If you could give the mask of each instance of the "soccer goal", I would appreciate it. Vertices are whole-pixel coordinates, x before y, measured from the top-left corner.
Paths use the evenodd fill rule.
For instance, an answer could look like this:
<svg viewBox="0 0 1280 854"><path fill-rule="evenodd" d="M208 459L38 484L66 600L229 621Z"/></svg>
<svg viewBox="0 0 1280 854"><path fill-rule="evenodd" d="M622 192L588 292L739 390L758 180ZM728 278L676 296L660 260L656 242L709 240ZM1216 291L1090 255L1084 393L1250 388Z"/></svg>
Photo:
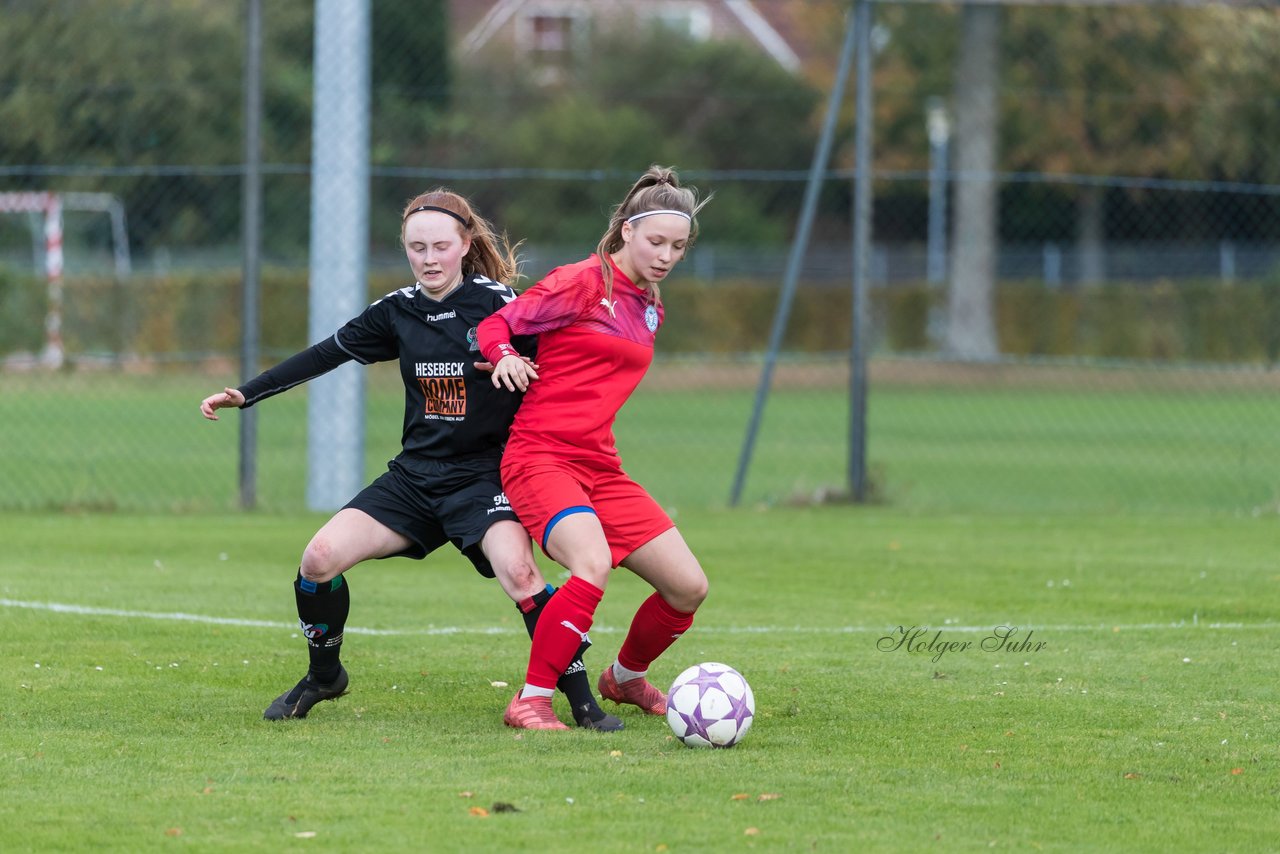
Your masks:
<svg viewBox="0 0 1280 854"><path fill-rule="evenodd" d="M111 220L113 256L116 276L124 279L131 273L131 265L124 206L120 199L113 194L76 192L68 193L38 192L0 192L0 214L43 214L43 244L38 238L33 241L36 269L43 268L48 284L48 309L45 322L45 343L40 362L50 368L60 368L65 359L62 337L63 219L64 210L73 210L107 214Z"/></svg>

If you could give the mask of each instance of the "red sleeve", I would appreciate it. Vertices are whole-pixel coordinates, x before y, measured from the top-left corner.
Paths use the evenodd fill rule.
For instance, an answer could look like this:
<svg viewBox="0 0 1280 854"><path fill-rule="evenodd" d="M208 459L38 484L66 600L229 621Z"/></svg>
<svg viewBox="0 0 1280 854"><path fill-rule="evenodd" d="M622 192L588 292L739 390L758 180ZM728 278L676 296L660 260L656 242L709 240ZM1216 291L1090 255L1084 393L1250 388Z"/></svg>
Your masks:
<svg viewBox="0 0 1280 854"><path fill-rule="evenodd" d="M508 355L520 355L516 349L511 345L511 329L506 320L498 313L494 313L483 320L477 327L477 340L480 351L484 358L495 365L504 357Z"/></svg>
<svg viewBox="0 0 1280 854"><path fill-rule="evenodd" d="M519 355L511 345L510 340L513 335L535 335L569 326L581 316L591 290L580 274L580 269L572 270L572 274L566 274L565 268L557 268L541 281L483 321L477 328L478 343L482 354L494 364L505 355Z"/></svg>

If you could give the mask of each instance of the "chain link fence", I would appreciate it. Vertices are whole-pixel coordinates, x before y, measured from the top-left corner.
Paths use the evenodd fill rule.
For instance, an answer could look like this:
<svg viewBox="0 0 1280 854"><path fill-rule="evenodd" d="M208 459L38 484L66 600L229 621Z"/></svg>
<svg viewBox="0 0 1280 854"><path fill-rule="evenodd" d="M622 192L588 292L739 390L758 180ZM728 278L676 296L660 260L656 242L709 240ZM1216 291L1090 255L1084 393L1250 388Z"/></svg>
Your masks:
<svg viewBox="0 0 1280 854"><path fill-rule="evenodd" d="M1280 165L1270 141L1280 136L1280 83L1273 74L1280 15L1273 7L883 4L874 6L874 198L870 282L868 445L872 500L917 509L1273 513L1280 507L1277 364L1280 347ZM619 419L618 438L627 467L672 508L724 505L739 457L850 7L841 0L663 3L491 3L372 0L368 299L410 281L397 239L402 202L430 186L449 185L522 244L524 284L592 250L612 206L649 163L677 164L685 180L716 197L702 217L702 240L664 291L668 319L653 372ZM243 3L0 2L0 508L228 511L238 506L236 413L212 425L197 414L199 399L240 379L244 45ZM853 102L844 105L745 492L749 504L839 500L847 485L852 292ZM313 3L284 0L263 4L261 356L265 366L308 345L308 293L312 200ZM259 408L258 507L279 512L305 507L307 390L301 387ZM369 477L397 452L402 404L396 371L380 365L367 370L366 458Z"/></svg>

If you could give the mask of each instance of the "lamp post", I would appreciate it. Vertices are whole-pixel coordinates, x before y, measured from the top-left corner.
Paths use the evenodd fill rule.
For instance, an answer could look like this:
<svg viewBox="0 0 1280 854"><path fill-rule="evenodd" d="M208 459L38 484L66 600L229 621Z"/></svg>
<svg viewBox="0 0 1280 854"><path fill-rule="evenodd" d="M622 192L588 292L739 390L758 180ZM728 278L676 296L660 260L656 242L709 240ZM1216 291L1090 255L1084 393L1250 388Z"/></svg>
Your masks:
<svg viewBox="0 0 1280 854"><path fill-rule="evenodd" d="M926 124L930 147L929 196L927 257L927 280L930 285L937 285L943 282L946 276L946 223L948 151L951 128L951 122L943 99L934 95L928 99L926 106Z"/></svg>

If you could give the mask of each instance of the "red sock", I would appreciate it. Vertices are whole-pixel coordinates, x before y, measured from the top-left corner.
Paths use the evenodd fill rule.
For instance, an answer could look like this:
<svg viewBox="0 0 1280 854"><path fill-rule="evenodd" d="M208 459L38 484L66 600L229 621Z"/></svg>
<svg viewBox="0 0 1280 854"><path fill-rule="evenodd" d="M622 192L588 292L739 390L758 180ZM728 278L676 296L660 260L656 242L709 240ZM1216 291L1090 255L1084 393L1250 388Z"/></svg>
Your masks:
<svg viewBox="0 0 1280 854"><path fill-rule="evenodd" d="M692 625L694 614L676 610L664 601L659 594L655 593L644 601L634 616L627 636L618 654L618 663L627 670L646 671L651 663L668 648Z"/></svg>
<svg viewBox="0 0 1280 854"><path fill-rule="evenodd" d="M534 632L526 681L529 685L553 690L560 676L574 658L593 622L594 612L603 595L602 590L576 576L570 578L545 605Z"/></svg>

